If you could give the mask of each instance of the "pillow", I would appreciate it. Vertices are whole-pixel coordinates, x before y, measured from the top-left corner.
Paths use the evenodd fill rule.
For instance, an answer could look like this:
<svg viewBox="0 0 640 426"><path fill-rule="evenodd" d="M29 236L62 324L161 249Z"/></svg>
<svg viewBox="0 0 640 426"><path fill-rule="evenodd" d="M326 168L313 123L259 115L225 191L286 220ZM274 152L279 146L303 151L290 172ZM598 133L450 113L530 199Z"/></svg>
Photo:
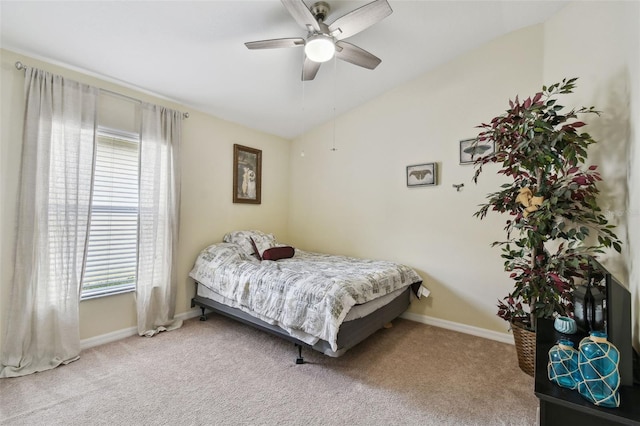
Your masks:
<svg viewBox="0 0 640 426"><path fill-rule="evenodd" d="M254 250L254 255L260 260L262 260L262 257L260 252L255 243L254 239L251 237L250 236L250 240Z"/></svg>
<svg viewBox="0 0 640 426"><path fill-rule="evenodd" d="M266 234L260 231L254 230L244 230L242 231L234 231L226 234L223 238L224 242L237 244L244 250L247 255L257 258L260 256L255 254L254 244L258 247L258 254L270 247L276 246L276 238L271 234ZM254 243L250 242L253 237Z"/></svg>
<svg viewBox="0 0 640 426"><path fill-rule="evenodd" d="M282 259L291 258L295 255L295 249L290 246L275 246L277 247L272 247L266 250L262 254L262 260L270 260L274 261Z"/></svg>
<svg viewBox="0 0 640 426"><path fill-rule="evenodd" d="M262 260L262 256L265 251L270 248L278 246L275 241L275 239L273 240L262 238L255 239L254 237L250 237L251 244L254 250L254 254L258 259Z"/></svg>
<svg viewBox="0 0 640 426"><path fill-rule="evenodd" d="M227 262L238 261L255 261L255 257L247 255L239 245L231 243L218 243L209 246L203 250L197 258L196 263L210 264L219 265Z"/></svg>
<svg viewBox="0 0 640 426"><path fill-rule="evenodd" d="M203 250L197 258L193 267L189 274L190 277L199 282L206 282L211 279L213 274L217 268L230 263L241 262L253 262L258 263L255 257L247 255L239 245L232 243L217 243L210 246Z"/></svg>

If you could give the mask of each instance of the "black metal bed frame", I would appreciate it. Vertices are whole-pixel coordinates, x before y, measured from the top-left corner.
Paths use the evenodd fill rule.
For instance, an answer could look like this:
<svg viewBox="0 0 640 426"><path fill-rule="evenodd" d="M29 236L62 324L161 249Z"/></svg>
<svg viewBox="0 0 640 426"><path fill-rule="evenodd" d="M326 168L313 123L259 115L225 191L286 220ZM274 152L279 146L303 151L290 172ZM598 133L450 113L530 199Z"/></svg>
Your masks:
<svg viewBox="0 0 640 426"><path fill-rule="evenodd" d="M221 315L222 315L258 329L271 334L275 335L293 343L298 350L298 355L295 361L296 364L303 364L304 360L302 353L302 346L311 348L310 345L293 337L283 330L278 327L271 325L257 318L249 319L242 315L240 310L225 305L204 297L196 295L191 302L191 307L199 306L201 310L200 321L205 321L209 318L206 309Z"/></svg>
<svg viewBox="0 0 640 426"><path fill-rule="evenodd" d="M340 328L338 336L338 348L349 349L389 323L403 313L408 307L410 303L410 297L409 292L416 294L421 282L417 282L408 287L406 292L396 298L388 304L361 318L343 323ZM205 297L197 295L197 287L200 283L196 282L196 294L191 301L191 307L199 306L201 310L200 321L207 321L206 309L230 318L258 329L277 336L293 343L297 349L298 354L295 363L303 365L302 346L321 351L314 346L308 344L292 336L280 327L269 324L243 311Z"/></svg>

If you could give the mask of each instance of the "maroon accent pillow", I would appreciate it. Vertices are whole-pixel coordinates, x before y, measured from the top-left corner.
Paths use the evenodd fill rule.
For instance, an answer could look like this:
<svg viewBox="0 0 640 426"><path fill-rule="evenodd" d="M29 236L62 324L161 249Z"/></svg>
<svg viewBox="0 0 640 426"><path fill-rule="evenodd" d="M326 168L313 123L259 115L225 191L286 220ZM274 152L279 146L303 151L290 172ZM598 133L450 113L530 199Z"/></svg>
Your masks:
<svg viewBox="0 0 640 426"><path fill-rule="evenodd" d="M270 260L275 261L281 259L290 258L294 256L295 251L293 247L289 246L279 246L273 247L268 249L263 252L262 256L262 260Z"/></svg>
<svg viewBox="0 0 640 426"><path fill-rule="evenodd" d="M254 251L254 255L260 260L262 260L262 258L258 249L255 242L252 237L250 237L250 241L252 246L253 246Z"/></svg>

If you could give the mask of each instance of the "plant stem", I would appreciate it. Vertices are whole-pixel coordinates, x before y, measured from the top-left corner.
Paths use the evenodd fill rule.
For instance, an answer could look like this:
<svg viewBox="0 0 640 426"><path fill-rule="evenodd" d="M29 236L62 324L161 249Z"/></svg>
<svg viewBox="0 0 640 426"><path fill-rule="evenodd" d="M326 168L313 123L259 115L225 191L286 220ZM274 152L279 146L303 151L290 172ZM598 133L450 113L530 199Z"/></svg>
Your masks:
<svg viewBox="0 0 640 426"><path fill-rule="evenodd" d="M532 191L533 195L540 196L540 192L542 185L542 179L543 179L541 167L537 167L535 171L536 180L536 184ZM535 332L536 328L536 316L534 311L534 307L537 301L537 297L533 296L530 301L529 305L530 311L530 326ZM532 247L532 253L531 264L532 270L536 270L536 266L538 254L544 253L544 247L542 242L540 246L536 246Z"/></svg>

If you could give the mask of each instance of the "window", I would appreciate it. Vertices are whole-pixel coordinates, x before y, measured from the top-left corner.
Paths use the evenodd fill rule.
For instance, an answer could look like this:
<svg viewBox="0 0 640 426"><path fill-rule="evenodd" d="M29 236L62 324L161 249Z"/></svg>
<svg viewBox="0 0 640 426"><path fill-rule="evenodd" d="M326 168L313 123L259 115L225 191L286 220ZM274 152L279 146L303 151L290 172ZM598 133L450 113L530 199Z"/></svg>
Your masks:
<svg viewBox="0 0 640 426"><path fill-rule="evenodd" d="M134 291L136 283L138 234L138 181L139 159L139 135L99 127L96 136L96 153L88 246L82 288L81 299L87 299L112 294Z"/></svg>

